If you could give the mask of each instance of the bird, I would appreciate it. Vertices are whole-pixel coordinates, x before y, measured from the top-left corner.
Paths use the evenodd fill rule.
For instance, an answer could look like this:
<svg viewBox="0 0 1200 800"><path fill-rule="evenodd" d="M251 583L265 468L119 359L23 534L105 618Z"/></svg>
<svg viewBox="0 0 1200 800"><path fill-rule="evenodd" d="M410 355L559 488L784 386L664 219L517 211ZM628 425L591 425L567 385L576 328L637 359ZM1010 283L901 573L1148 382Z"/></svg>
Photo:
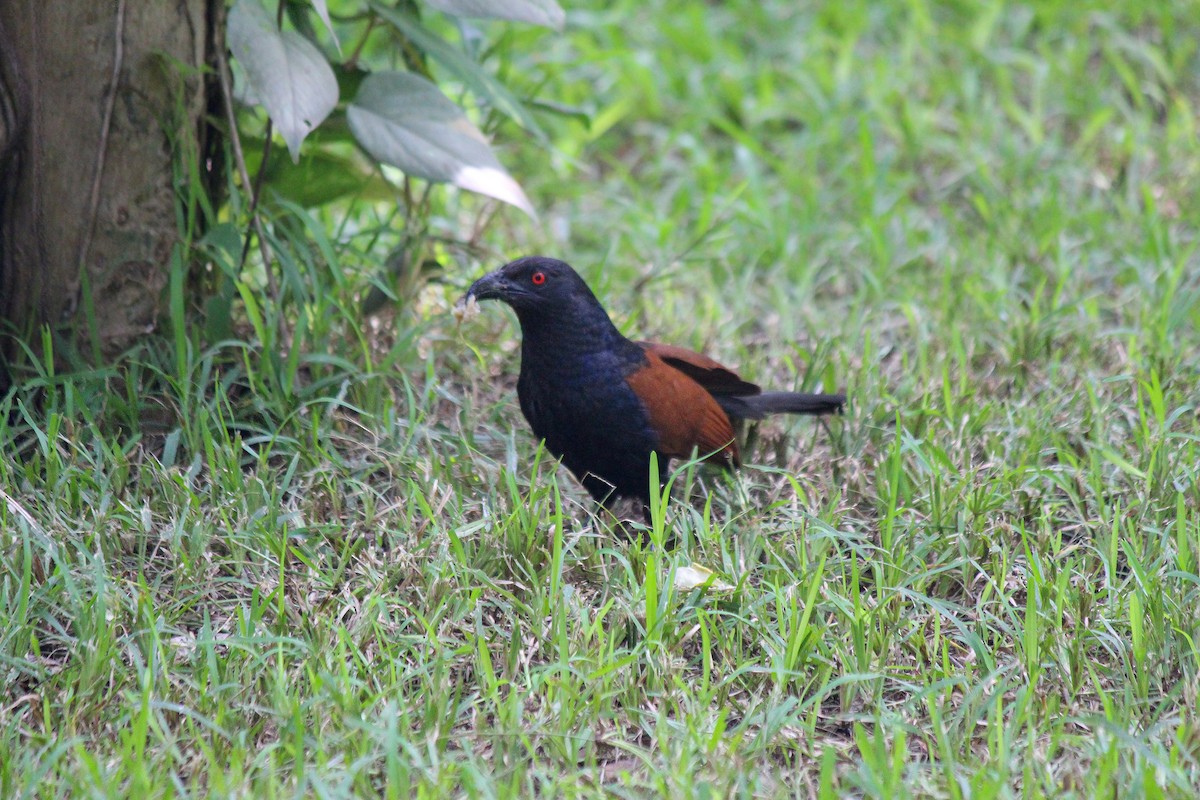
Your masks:
<svg viewBox="0 0 1200 800"><path fill-rule="evenodd" d="M622 335L583 278L565 261L542 256L526 256L512 261L476 280L456 306L460 311L485 300L500 300L515 311L522 333L517 391L520 407L535 436L566 467L601 506L608 507L623 497L641 501L644 510L650 505L651 457L656 458L661 485L665 485L671 460L691 458L696 452L706 461L729 470L740 466L740 453L733 429L736 422L782 413L816 415L839 413L846 402L846 395L766 392L714 359L679 346L632 340Z"/></svg>

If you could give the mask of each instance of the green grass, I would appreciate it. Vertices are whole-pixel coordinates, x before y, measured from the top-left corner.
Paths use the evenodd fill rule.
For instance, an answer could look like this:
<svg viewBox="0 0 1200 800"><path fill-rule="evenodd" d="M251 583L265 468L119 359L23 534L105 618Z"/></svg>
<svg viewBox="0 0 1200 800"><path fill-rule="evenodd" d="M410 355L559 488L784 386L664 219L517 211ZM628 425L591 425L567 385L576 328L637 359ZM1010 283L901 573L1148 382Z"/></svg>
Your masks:
<svg viewBox="0 0 1200 800"><path fill-rule="evenodd" d="M538 227L505 210L485 238L491 257L461 261L393 319L360 321L355 282L383 256L388 209L278 218L286 287L307 298L288 338L252 283L245 341L155 340L107 371L66 375L43 366L0 406L0 796L550 796L1193 797L1200 782L1200 412L1200 261L1193 209L1200 207L1200 16L1188 2L1154 4L857 2L823 5L741 1L573 6L566 34L511 33L514 78L591 112L591 123L547 118L553 152L503 127L496 145L543 215ZM569 476L538 451L514 402L516 324L496 306L459 329L445 309L473 277L509 257L535 251L564 256L582 270L625 330L703 349L773 388L845 388L850 412L828 423L771 421L736 484L685 469L651 539L678 537L675 551L612 537ZM718 573L733 591L674 590L672 570L693 561ZM457 237L483 204L451 193L435 225ZM240 244L215 233L203 244L210 259L228 258Z"/></svg>

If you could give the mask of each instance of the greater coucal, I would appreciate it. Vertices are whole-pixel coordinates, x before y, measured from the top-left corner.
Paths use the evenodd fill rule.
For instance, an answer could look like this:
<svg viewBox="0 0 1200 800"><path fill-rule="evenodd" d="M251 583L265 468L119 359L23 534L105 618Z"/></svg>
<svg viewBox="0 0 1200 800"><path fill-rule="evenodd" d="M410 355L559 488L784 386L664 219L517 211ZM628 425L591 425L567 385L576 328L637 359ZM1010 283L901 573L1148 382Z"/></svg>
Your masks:
<svg viewBox="0 0 1200 800"><path fill-rule="evenodd" d="M631 497L650 503L650 456L657 455L660 477L666 481L670 459L690 457L694 450L709 461L731 469L740 463L731 420L756 419L774 413L823 414L838 412L845 402L845 395L765 392L715 360L680 347L628 339L619 332L589 287L565 261L532 255L515 260L475 281L461 302L499 298L515 310L522 330L521 363L517 389L521 408L534 433L602 505L615 497Z"/></svg>

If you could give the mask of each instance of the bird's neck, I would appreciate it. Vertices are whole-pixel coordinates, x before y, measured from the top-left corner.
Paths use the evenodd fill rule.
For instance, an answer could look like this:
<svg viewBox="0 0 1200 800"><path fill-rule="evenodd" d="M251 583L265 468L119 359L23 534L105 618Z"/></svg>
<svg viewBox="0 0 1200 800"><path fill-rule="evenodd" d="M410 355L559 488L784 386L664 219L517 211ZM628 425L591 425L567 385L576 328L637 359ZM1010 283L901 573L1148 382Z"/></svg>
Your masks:
<svg viewBox="0 0 1200 800"><path fill-rule="evenodd" d="M594 364L597 356L616 357L618 361L643 358L640 349L620 333L602 308L577 309L578 313L558 315L519 315L522 329L522 367L533 371L566 374L589 368Z"/></svg>

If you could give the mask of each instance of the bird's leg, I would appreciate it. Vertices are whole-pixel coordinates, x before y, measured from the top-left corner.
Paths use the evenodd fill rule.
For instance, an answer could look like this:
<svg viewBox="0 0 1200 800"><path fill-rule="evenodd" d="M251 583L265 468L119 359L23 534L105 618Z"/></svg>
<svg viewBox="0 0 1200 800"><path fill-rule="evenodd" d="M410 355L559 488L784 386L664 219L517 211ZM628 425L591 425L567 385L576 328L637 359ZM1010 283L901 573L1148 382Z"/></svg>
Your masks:
<svg viewBox="0 0 1200 800"><path fill-rule="evenodd" d="M594 514L599 519L605 519L612 530L627 540L643 535L650 524L649 508L643 504L642 509L641 519L634 513L638 506L638 501L620 498L611 495L597 500Z"/></svg>
<svg viewBox="0 0 1200 800"><path fill-rule="evenodd" d="M750 421L745 424L745 433L744 444L742 452L746 464L753 460L753 453L759 438L759 421Z"/></svg>
<svg viewBox="0 0 1200 800"><path fill-rule="evenodd" d="M613 532L618 534L622 538L627 540L632 538L632 533L625 523L612 507L605 503L597 501L594 510L594 516L599 520L603 520L603 524Z"/></svg>

